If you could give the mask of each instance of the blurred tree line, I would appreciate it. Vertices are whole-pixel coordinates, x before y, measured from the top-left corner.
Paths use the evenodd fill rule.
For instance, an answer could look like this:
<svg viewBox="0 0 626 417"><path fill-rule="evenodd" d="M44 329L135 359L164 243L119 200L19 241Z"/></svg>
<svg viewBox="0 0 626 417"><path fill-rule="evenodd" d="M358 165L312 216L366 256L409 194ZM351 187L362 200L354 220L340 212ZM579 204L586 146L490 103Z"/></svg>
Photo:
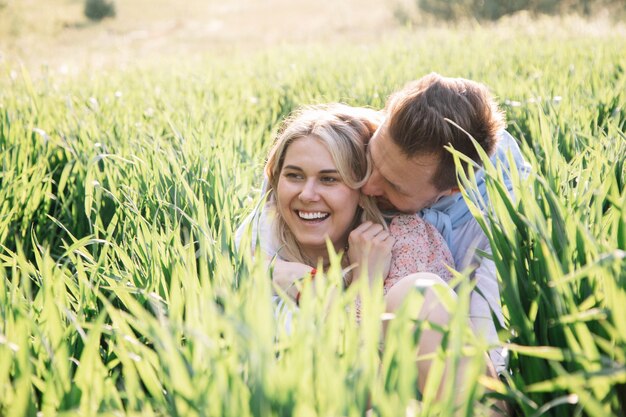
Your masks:
<svg viewBox="0 0 626 417"><path fill-rule="evenodd" d="M116 13L115 4L112 0L85 0L84 13L86 17L93 21L99 21L105 18L110 17L115 17Z"/></svg>
<svg viewBox="0 0 626 417"><path fill-rule="evenodd" d="M554 15L555 14L568 14L575 13L585 16L591 16L606 9L614 16L624 16L626 12L626 0L415 0L419 10L438 19L454 21L466 17L473 17L479 20L495 20L503 16L512 14L521 11Z"/></svg>

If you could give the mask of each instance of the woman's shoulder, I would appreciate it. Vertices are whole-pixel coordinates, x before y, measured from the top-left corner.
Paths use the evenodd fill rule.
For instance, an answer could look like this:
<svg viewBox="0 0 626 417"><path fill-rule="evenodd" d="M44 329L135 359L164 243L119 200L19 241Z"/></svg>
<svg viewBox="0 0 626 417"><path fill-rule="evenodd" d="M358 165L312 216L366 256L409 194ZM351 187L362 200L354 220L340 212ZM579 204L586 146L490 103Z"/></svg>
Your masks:
<svg viewBox="0 0 626 417"><path fill-rule="evenodd" d="M419 215L415 214L398 214L393 217L389 226L390 230L392 234L400 234L410 232L414 230L427 230L434 227L422 219Z"/></svg>
<svg viewBox="0 0 626 417"><path fill-rule="evenodd" d="M400 214L395 216L394 216L389 226L390 233L396 240L401 239L416 239L420 241L425 241L431 243L445 245L445 241L437 229L432 225L416 214Z"/></svg>
<svg viewBox="0 0 626 417"><path fill-rule="evenodd" d="M417 215L402 215L394 216L389 227L391 234L395 240L392 250L392 264L389 277L399 277L416 272L434 272L447 282L451 277L446 265L454 265L453 259L443 238L435 228Z"/></svg>

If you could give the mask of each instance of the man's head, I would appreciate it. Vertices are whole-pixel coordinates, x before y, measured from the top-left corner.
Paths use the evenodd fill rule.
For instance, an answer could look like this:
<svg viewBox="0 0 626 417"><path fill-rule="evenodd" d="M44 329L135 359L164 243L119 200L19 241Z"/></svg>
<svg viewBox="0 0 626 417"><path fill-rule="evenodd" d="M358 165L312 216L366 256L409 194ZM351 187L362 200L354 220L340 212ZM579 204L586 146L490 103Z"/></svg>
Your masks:
<svg viewBox="0 0 626 417"><path fill-rule="evenodd" d="M363 189L366 194L379 197L382 208L394 208L406 212L416 212L435 203L439 198L457 192L457 175L453 155L444 148L447 144L480 164L480 158L471 140L465 132L469 133L489 155L494 152L498 136L497 132L504 127L504 117L487 88L483 84L460 78L448 78L432 73L406 86L390 97L386 106L387 118L370 140L369 149L373 165L373 172Z"/></svg>

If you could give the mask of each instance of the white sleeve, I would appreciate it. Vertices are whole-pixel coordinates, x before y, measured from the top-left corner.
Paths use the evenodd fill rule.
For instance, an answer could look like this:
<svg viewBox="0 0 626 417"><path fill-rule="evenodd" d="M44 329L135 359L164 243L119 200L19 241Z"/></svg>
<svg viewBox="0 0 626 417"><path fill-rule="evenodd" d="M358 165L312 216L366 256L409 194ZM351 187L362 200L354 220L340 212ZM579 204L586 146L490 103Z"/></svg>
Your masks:
<svg viewBox="0 0 626 417"><path fill-rule="evenodd" d="M500 344L493 316L498 320L500 327L504 327L504 320L500 300L500 293L495 263L489 258L492 252L488 239L476 221L472 220L464 224L462 232L457 235L463 236L463 240L457 242L457 249L461 249L459 254L464 254L463 259L456 259L458 269L462 270L469 266L475 267L472 277L475 282L475 287L470 296L470 319L478 335L485 338L489 344ZM498 373L503 372L507 365L507 358L500 347L489 352L492 361ZM482 256L483 252L488 257Z"/></svg>
<svg viewBox="0 0 626 417"><path fill-rule="evenodd" d="M474 279L477 285L471 294L470 305L470 318L476 332L491 344L499 344L499 340L493 316L499 321L500 327L504 327L504 321L500 302L500 298L495 265L493 261L489 259L483 258L474 274ZM500 348L490 349L489 355L498 374L506 370L507 362L506 353Z"/></svg>
<svg viewBox="0 0 626 417"><path fill-rule="evenodd" d="M242 243L249 243L252 253L256 249L257 241L260 245L261 251L272 257L279 251L279 244L274 232L275 212L275 208L273 204L268 202L263 206L256 209L248 216L238 228L235 233L235 245L239 250Z"/></svg>

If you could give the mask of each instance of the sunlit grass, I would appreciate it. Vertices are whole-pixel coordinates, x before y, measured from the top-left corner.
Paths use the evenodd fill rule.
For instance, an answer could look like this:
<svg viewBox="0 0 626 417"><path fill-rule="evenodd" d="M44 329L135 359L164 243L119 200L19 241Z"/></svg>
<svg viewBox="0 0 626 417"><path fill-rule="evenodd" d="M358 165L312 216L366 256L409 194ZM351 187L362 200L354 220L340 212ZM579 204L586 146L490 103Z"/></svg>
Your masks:
<svg viewBox="0 0 626 417"><path fill-rule="evenodd" d="M368 47L282 48L253 57L88 74L70 78L49 74L34 78L18 68L3 68L0 87L0 415L96 414L237 416L296 415L363 415L369 407L375 415L452 415L457 408L450 398L465 382L460 408L464 415L483 415L494 394L485 394L485 384L510 401L521 416L619 415L625 404L626 364L626 212L625 131L626 43L623 38L525 37L485 29L470 37L437 30L416 38L396 38ZM444 401L434 401L435 382L422 393L416 392L415 341L427 324L411 320L421 298L418 292L391 323L385 350L379 351L381 300L374 294L365 297L363 323L356 327L350 308L356 288L335 299L329 296L340 281L338 271L328 272L328 286L315 295L304 292L301 309L286 333L284 318L274 318L268 270L234 249L233 231L257 198L263 158L279 120L300 104L338 101L381 108L389 92L432 70L488 83L508 115L509 131L518 138L534 170L528 180L517 182L517 200L510 201L494 181L490 183L494 213L483 226L492 243L508 328L500 337L511 353L511 375L507 385L482 378L482 342L472 340L464 323L469 285L461 285L452 323L446 332L447 347L438 352L434 372L441 372L442 357L466 354L475 358L468 380L448 384Z"/></svg>

